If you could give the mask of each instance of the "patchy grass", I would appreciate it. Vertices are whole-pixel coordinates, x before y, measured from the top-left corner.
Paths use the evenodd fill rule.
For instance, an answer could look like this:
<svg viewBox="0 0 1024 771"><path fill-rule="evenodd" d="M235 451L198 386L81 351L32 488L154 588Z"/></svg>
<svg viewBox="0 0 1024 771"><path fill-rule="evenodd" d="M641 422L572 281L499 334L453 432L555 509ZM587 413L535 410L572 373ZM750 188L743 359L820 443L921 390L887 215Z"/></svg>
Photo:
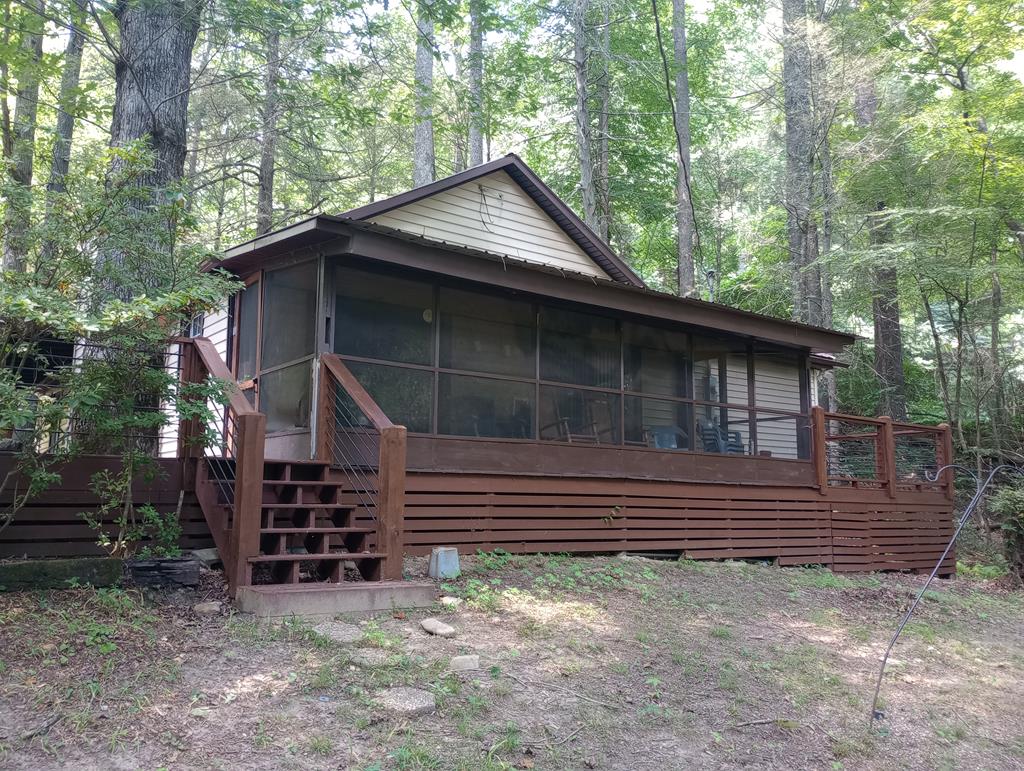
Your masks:
<svg viewBox="0 0 1024 771"><path fill-rule="evenodd" d="M353 618L363 633L354 645L341 645L296 619L270 625L235 615L201 618L190 612L193 602L223 596L216 574L206 574L199 594L148 599L133 591L77 589L59 592L0 595L0 767L25 769L81 767L311 769L656 769L681 767L854 768L1019 768L1024 759L1024 736L1009 717L1024 711L1024 594L1010 590L986 570L969 571L971 578L935 584L896 649L882 690L884 718L873 733L865 729L876 665L894 626L923 579L913 576L840 576L818 567L783 569L757 564L494 553L464 559L464 575L439 588L466 601L444 617L460 631L453 640L426 636L417 624L428 612ZM396 685L432 692L438 705L435 714L411 719L385 714L374 705L374 695ZM451 673L452 656L479 654L480 670ZM426 572L423 560L408 561L411 576Z"/></svg>

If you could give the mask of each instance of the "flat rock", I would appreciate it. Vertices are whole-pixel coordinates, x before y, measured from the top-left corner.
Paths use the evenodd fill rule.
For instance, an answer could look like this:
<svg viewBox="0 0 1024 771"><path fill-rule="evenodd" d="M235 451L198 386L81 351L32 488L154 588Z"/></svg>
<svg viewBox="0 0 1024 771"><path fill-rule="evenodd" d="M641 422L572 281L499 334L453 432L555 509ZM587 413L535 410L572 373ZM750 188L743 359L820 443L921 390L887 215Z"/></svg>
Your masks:
<svg viewBox="0 0 1024 771"><path fill-rule="evenodd" d="M363 631L356 625L344 622L336 621L325 621L313 627L313 631L338 643L347 644L355 643L363 637Z"/></svg>
<svg viewBox="0 0 1024 771"><path fill-rule="evenodd" d="M423 630L433 635L449 638L455 636L456 632L455 628L435 618L426 618L421 621L420 625Z"/></svg>
<svg viewBox="0 0 1024 771"><path fill-rule="evenodd" d="M221 562L219 552L216 547L206 548L193 550L189 553L204 566L210 568Z"/></svg>
<svg viewBox="0 0 1024 771"><path fill-rule="evenodd" d="M389 660L390 656L386 651L380 649L370 648L361 648L353 651L350 657L351 662L362 667L376 667L383 666Z"/></svg>
<svg viewBox="0 0 1024 771"><path fill-rule="evenodd" d="M392 713L410 717L431 714L436 708L436 702L433 694L425 690L407 687L396 687L385 690L372 699L376 705Z"/></svg>
<svg viewBox="0 0 1024 771"><path fill-rule="evenodd" d="M219 601L206 601L194 605L192 609L197 615L210 616L219 615L221 611L222 606Z"/></svg>
<svg viewBox="0 0 1024 771"><path fill-rule="evenodd" d="M439 601L442 606L448 609L456 609L464 602L460 598L448 596L442 596Z"/></svg>
<svg viewBox="0 0 1024 771"><path fill-rule="evenodd" d="M453 657L450 662L450 669L453 671L468 671L480 669L479 655L462 655Z"/></svg>

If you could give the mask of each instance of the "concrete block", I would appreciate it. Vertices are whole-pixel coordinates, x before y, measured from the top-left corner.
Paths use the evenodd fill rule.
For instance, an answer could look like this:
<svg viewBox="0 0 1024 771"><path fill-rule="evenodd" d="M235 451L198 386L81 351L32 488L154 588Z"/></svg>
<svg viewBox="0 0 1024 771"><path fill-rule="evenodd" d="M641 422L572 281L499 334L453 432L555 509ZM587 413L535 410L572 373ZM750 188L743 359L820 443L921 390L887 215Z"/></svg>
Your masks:
<svg viewBox="0 0 1024 771"><path fill-rule="evenodd" d="M429 576L434 579L455 578L461 574L458 550L453 547L434 547L431 552L428 569Z"/></svg>
<svg viewBox="0 0 1024 771"><path fill-rule="evenodd" d="M397 581L390 582L295 584L239 587L235 602L240 611L266 618L295 617L312 619L329 618L341 613L387 611L398 609L431 607L435 604L436 590L433 584L426 582Z"/></svg>

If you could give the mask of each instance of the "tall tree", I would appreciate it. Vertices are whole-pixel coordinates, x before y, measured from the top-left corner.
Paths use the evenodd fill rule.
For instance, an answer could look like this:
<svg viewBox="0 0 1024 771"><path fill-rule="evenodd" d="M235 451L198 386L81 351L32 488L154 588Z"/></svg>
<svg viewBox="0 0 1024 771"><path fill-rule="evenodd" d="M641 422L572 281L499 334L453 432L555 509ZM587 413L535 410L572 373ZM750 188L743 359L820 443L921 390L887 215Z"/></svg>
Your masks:
<svg viewBox="0 0 1024 771"><path fill-rule="evenodd" d="M44 0L35 0L23 18L24 26L22 45L26 55L18 72L18 82L11 143L11 178L14 192L6 212L3 251L3 267L17 271L24 269L24 237L30 221L32 197L31 191L35 149L35 139L39 99L40 69L43 51L43 38L45 11Z"/></svg>
<svg viewBox="0 0 1024 771"><path fill-rule="evenodd" d="M433 116L434 110L434 37L433 0L418 0L416 20L417 34L414 80L414 109L415 115L413 157L413 186L421 186L434 181L436 173L435 148Z"/></svg>
<svg viewBox="0 0 1024 771"><path fill-rule="evenodd" d="M59 93L56 132L47 187L47 212L50 213L53 197L64 191L65 179L69 169L76 118L74 107L80 84L82 57L86 36L86 0L71 0L70 31L64 54L64 61Z"/></svg>
<svg viewBox="0 0 1024 771"><path fill-rule="evenodd" d="M161 2L146 0L119 0L113 10L119 32L117 43L109 33L106 38L115 55L115 95L110 144L117 149L143 139L153 154L154 162L151 170L138 178L137 185L158 194L182 177L187 149L187 115L191 89L190 70L192 52L199 28L203 4L185 0L168 0Z"/></svg>
<svg viewBox="0 0 1024 771"><path fill-rule="evenodd" d="M687 54L686 15L686 0L673 0L673 47L675 62L673 120L677 146L676 216L677 232L677 265L678 291L680 296L688 296L694 293L696 287L695 276L694 251L696 232L692 194L689 72Z"/></svg>
<svg viewBox="0 0 1024 771"><path fill-rule="evenodd" d="M575 79L575 120L581 196L583 205L584 222L596 233L600 230L597 208L597 198L594 171L594 158L592 120L590 112L589 73L589 49L587 37L587 18L589 10L589 0L574 0L571 23L573 42L573 67Z"/></svg>
<svg viewBox="0 0 1024 771"><path fill-rule="evenodd" d="M807 11L806 0L783 0L783 77L786 157L785 184L785 205L787 213L787 234L788 256L791 268L792 313L793 319L806 321L808 317L808 300L805 289L807 261L807 234L810 214L813 152L813 129L811 95L811 60L807 32Z"/></svg>
<svg viewBox="0 0 1024 771"><path fill-rule="evenodd" d="M274 180L276 165L276 148L278 128L278 76L280 61L280 33L275 27L266 32L266 62L261 124L259 179L256 228L257 236L271 231L273 222Z"/></svg>
<svg viewBox="0 0 1024 771"><path fill-rule="evenodd" d="M609 242L611 219L610 158L611 66L611 8L612 0L601 0L601 19L599 31L599 70L596 84L598 108L597 135L597 158L598 234L604 241Z"/></svg>
<svg viewBox="0 0 1024 771"><path fill-rule="evenodd" d="M483 128L484 124L483 101L483 0L470 0L469 8L470 13L469 72L469 123L468 134L469 166L481 165L484 159L483 144Z"/></svg>

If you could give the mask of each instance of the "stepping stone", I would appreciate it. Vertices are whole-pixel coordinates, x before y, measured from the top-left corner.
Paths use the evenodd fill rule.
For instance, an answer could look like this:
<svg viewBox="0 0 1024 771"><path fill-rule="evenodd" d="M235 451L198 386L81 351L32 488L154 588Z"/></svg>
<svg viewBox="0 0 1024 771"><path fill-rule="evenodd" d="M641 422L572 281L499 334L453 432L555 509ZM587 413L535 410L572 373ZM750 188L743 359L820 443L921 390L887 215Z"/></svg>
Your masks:
<svg viewBox="0 0 1024 771"><path fill-rule="evenodd" d="M480 668L479 655L460 655L452 658L450 662L450 669L455 672L476 670Z"/></svg>
<svg viewBox="0 0 1024 771"><path fill-rule="evenodd" d="M220 615L222 604L218 601L208 601L199 603L193 606L193 610L197 615L206 616Z"/></svg>
<svg viewBox="0 0 1024 771"><path fill-rule="evenodd" d="M447 609L457 609L463 602L463 600L459 598L448 596L442 596L439 601L441 605Z"/></svg>
<svg viewBox="0 0 1024 771"><path fill-rule="evenodd" d="M420 624L423 630L433 635L449 638L455 636L456 632L455 628L435 618L428 618L422 620Z"/></svg>
<svg viewBox="0 0 1024 771"><path fill-rule="evenodd" d="M361 667L379 667L385 665L390 657L388 653L379 649L366 648L353 650L349 661Z"/></svg>
<svg viewBox="0 0 1024 771"><path fill-rule="evenodd" d="M436 709L436 702L433 694L425 690L407 687L395 687L382 692L373 698L373 702L378 706L395 714L411 717L430 714Z"/></svg>
<svg viewBox="0 0 1024 771"><path fill-rule="evenodd" d="M359 627L353 624L337 621L325 621L313 627L313 631L338 643L347 644L355 643L363 637L363 632Z"/></svg>

